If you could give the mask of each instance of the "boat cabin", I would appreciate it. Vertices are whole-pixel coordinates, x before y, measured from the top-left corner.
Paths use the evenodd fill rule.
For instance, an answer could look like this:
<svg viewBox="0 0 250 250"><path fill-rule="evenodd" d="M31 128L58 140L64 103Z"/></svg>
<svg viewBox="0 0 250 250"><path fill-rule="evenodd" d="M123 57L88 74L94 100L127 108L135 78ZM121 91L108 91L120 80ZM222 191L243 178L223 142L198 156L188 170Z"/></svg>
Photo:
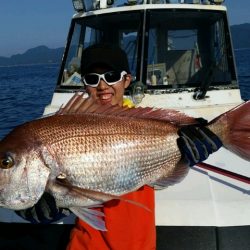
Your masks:
<svg viewBox="0 0 250 250"><path fill-rule="evenodd" d="M223 0L178 0L72 0L76 11L72 19L58 79L51 103L45 109L44 114L54 113L62 105L77 91L84 91L84 85L81 78L81 55L84 48L97 43L111 43L119 46L127 53L133 80L126 94L138 106L176 109L195 117L201 117L210 120L238 105L242 101L238 84L232 43L226 8L223 4ZM248 238L243 235L249 235L250 221L249 196L245 194L249 188L246 184L230 180L225 177L193 167L184 181L175 186L156 192L156 207L157 249L191 249L195 250L206 249L248 249L250 243ZM240 172L244 175L249 174L249 162L242 160L223 148L209 157L206 163L223 168L233 172Z"/></svg>
<svg viewBox="0 0 250 250"><path fill-rule="evenodd" d="M129 59L130 69L134 80L127 92L137 105L141 102L146 93L150 94L187 92L191 92L194 100L204 99L208 90L213 89L229 89L238 88L232 44L227 16L226 7L215 3L219 1L178 1L164 1L160 0L144 1L136 1L132 0L124 1L89 1L73 0L77 12L72 19L66 47L58 80L56 92L72 92L84 89L84 85L81 79L81 72L80 67L82 50L90 45L103 42L119 45L126 52Z"/></svg>

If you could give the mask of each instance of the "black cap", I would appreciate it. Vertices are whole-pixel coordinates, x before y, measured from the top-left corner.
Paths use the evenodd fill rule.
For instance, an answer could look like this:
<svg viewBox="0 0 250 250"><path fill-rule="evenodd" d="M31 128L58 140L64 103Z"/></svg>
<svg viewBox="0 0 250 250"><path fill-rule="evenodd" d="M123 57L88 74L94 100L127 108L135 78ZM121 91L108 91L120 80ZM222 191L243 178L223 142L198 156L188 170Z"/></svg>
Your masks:
<svg viewBox="0 0 250 250"><path fill-rule="evenodd" d="M114 45L104 44L96 44L91 46L90 46L83 50L82 54L81 65L81 74L83 75L87 73L90 68L94 65L98 64L102 64L106 65L116 71L125 71L130 74L128 59L126 54L121 48L113 46Z"/></svg>

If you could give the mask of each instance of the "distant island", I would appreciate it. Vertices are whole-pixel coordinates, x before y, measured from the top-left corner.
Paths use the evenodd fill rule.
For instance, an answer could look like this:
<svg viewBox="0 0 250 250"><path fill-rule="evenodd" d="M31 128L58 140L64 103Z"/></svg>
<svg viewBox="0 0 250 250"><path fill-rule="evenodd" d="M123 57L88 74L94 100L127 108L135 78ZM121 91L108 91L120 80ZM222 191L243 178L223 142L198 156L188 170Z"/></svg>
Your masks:
<svg viewBox="0 0 250 250"><path fill-rule="evenodd" d="M17 54L10 57L1 57L0 55L0 66L23 65L26 64L34 64L53 63L57 63L61 62L62 56L64 51L64 47L53 49L51 49L46 46L40 46L27 50L25 53L21 54Z"/></svg>
<svg viewBox="0 0 250 250"><path fill-rule="evenodd" d="M22 54L17 54L10 57L4 57L0 56L0 66L8 66L17 65L32 64L55 63L60 63L61 61L64 50L64 47L53 49L51 49L46 46L42 45L28 50ZM246 24L235 25L231 26L231 31L234 49L250 48L250 23L244 23Z"/></svg>

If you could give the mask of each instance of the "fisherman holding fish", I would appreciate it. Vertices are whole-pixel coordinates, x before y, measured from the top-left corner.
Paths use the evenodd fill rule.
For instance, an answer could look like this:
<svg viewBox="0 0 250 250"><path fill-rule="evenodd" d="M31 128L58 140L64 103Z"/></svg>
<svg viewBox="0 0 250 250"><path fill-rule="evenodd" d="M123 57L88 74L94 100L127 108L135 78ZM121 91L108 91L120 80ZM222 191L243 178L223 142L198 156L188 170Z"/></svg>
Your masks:
<svg viewBox="0 0 250 250"><path fill-rule="evenodd" d="M105 216L105 222L107 231L98 231L77 217L76 224L71 233L70 241L67 250L86 249L115 249L119 250L126 249L154 249L156 240L154 212L154 192L153 187L145 186L136 191L123 196L124 198L135 201L146 206L151 212L138 206L130 204L124 201L111 200L104 205L101 209ZM124 51L118 48L112 48L105 46L94 46L84 50L82 55L81 70L86 90L92 102L103 105L108 104L133 107L133 103L128 99L123 98L125 89L130 85L131 77L127 57Z"/></svg>
<svg viewBox="0 0 250 250"><path fill-rule="evenodd" d="M123 195L121 199L111 199L98 207L91 210L85 217L85 221L79 218L76 219L76 223L71 233L70 240L67 250L99 249L102 250L108 249L121 250L143 250L156 249L155 205L154 188L161 188L161 183L160 181L154 185L144 185L137 190ZM99 44L88 47L84 50L82 55L81 70L82 78L89 96L84 105L80 108L83 110L89 108L92 104L105 105L113 105L126 106L130 108L134 106L132 102L128 99L124 99L124 93L131 81L131 76L127 56L124 51L119 48L108 45L103 45ZM198 162L204 161L210 154L218 150L222 144L219 138L212 132L208 129L200 126L193 126L192 125L178 129L179 137L177 141L183 160L188 161L189 165L191 166ZM34 223L47 223L55 221L65 216L68 210L57 207L54 198L46 192L41 199L31 208L17 212L21 217ZM97 219L95 222L95 214L94 210L98 216L104 216L105 224L103 227ZM69 114L75 107L71 106L68 110ZM124 122L123 127L130 126Z"/></svg>

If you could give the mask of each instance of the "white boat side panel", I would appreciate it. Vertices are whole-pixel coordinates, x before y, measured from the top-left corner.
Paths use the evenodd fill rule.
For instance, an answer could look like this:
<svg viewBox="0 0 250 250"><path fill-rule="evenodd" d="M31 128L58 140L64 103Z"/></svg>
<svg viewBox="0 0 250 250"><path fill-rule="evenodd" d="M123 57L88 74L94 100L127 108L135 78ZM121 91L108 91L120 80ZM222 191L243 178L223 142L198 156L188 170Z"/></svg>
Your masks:
<svg viewBox="0 0 250 250"><path fill-rule="evenodd" d="M193 92L174 93L168 94L164 94L154 95L146 94L139 106L144 107L166 108L179 110L195 117L203 117L209 120L232 108L236 106L242 102L239 90L235 89L233 90L224 90L208 91L207 96L209 97L204 100L195 100L192 98ZM73 96L73 93L54 93L51 104L46 107L44 114L47 114L55 112ZM223 95L223 98L220 97Z"/></svg>
<svg viewBox="0 0 250 250"><path fill-rule="evenodd" d="M250 203L250 197L249 184L244 183L212 172L203 170L197 167L197 168L191 170L186 178L180 183L167 189L156 192L156 225L175 226L229 226L250 225L250 211L249 207ZM250 176L249 163L250 162L242 161L245 165L239 165L236 172ZM233 154L223 152L223 155L231 162L233 158ZM225 169L233 171L230 167L230 163L223 162ZM210 158L205 162L212 164ZM213 155L215 159L217 158Z"/></svg>
<svg viewBox="0 0 250 250"><path fill-rule="evenodd" d="M192 96L193 96L193 92L188 92L168 94L156 95L152 95L146 94L145 97L139 105L139 106L146 107L152 106L158 108L167 108L179 110L189 115L196 117L202 117L209 120L221 114L238 105L242 102L239 90L235 89L233 90L227 90L211 91L207 92L207 98L203 100L194 100ZM223 98L220 97L223 95Z"/></svg>

